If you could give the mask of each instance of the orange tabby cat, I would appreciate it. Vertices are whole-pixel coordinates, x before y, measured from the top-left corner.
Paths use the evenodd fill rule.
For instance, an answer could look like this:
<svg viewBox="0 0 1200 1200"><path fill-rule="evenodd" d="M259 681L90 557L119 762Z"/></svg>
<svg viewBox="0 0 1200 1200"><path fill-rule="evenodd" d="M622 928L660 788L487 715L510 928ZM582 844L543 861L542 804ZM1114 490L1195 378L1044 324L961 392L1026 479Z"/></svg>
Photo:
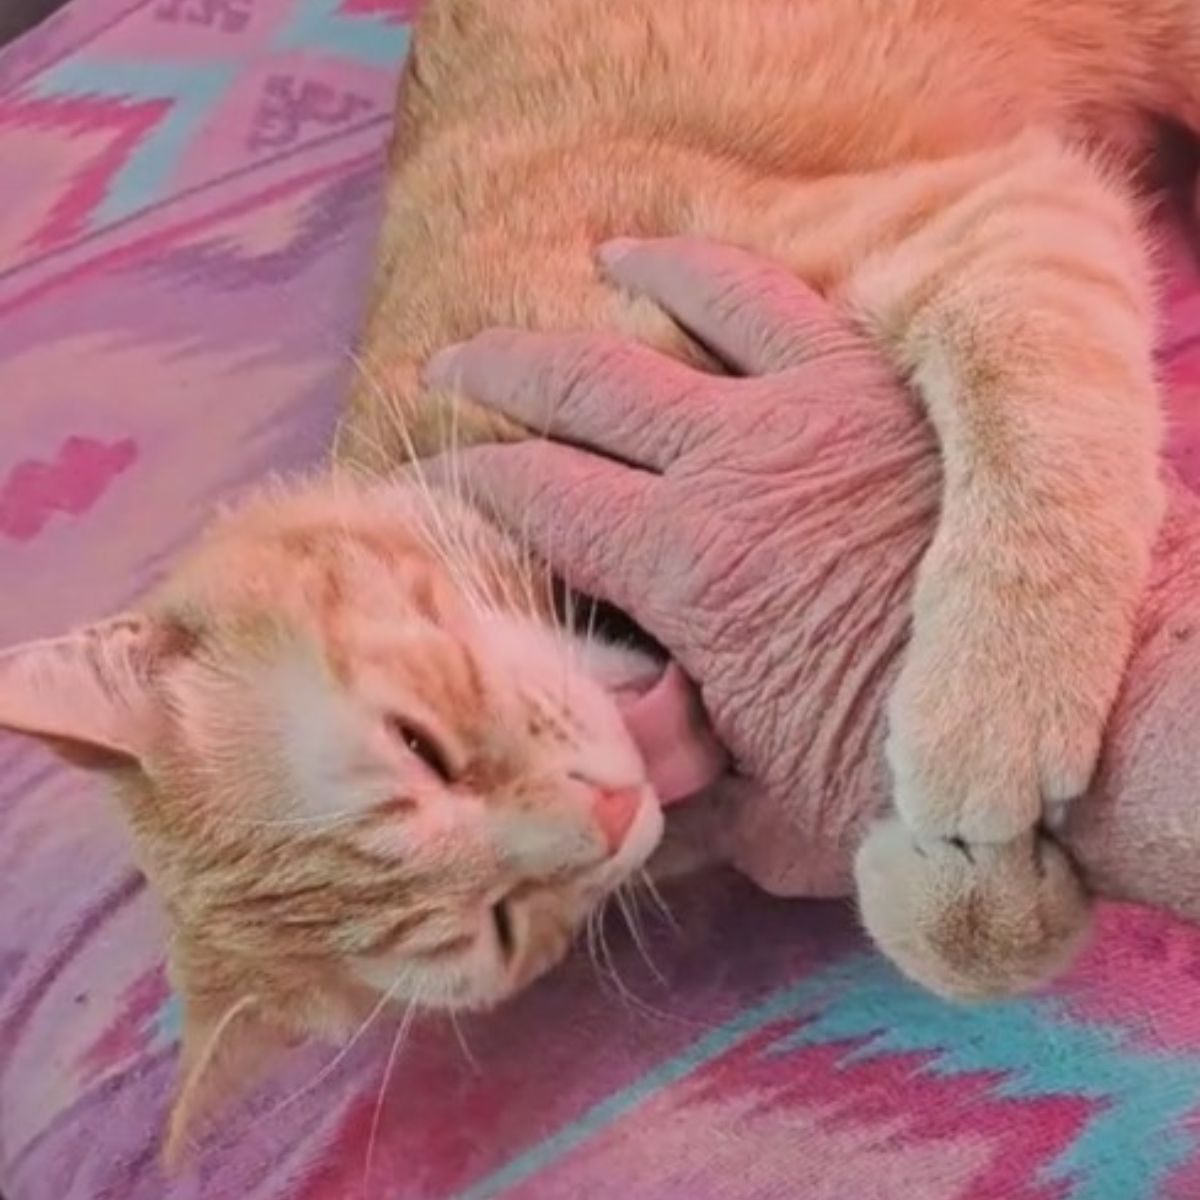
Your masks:
<svg viewBox="0 0 1200 1200"><path fill-rule="evenodd" d="M871 933L914 977L953 995L999 992L1041 978L1075 941L1086 911L1076 879L1011 870L1039 853L1039 832L1088 781L1124 661L1161 502L1155 468L1160 419L1151 361L1152 298L1129 172L1144 147L1150 112L1200 122L1200 6L1185 0L429 0L406 77L361 387L352 398L337 450L342 461L386 475L410 455L440 449L452 425L463 443L520 432L420 387L419 372L433 350L491 325L619 329L702 365L712 360L658 310L605 287L592 265L595 244L610 235L703 234L761 250L787 264L869 330L913 383L939 436L946 467L942 521L920 572L911 647L889 712L899 825L869 840L858 861L861 898ZM186 1000L185 1077L176 1135L227 1055L271 1030L339 1033L388 998L434 1007L494 1003L555 961L587 912L647 857L662 821L603 683L640 665L610 649L585 662L552 624L511 544L445 497L435 502L410 480L370 485L316 483L265 496L224 520L141 615L12 652L0 662L0 723L110 752L143 860L174 920L173 972ZM945 872L919 843L951 838L969 866Z"/></svg>
<svg viewBox="0 0 1200 1200"><path fill-rule="evenodd" d="M1152 369L1153 297L1131 176L1151 142L1153 113L1200 124L1200 5L1181 0L610 0L432 0L421 20L402 96L380 263L363 351L367 367L341 430L339 457L375 470L443 444L452 406L461 442L518 434L489 414L420 387L420 367L437 348L489 326L616 328L700 365L708 356L656 308L609 288L593 266L595 244L613 235L695 234L737 243L783 262L871 333L922 399L944 453L944 512L918 577L911 645L889 706L889 753L901 826L880 826L857 858L860 903L869 932L910 975L945 994L977 997L1031 984L1055 968L1078 942L1088 910L1077 878L1046 850L1043 832L1087 785L1130 644L1130 629L1161 507L1157 465L1161 413ZM952 869L920 846L947 838L966 861Z"/></svg>

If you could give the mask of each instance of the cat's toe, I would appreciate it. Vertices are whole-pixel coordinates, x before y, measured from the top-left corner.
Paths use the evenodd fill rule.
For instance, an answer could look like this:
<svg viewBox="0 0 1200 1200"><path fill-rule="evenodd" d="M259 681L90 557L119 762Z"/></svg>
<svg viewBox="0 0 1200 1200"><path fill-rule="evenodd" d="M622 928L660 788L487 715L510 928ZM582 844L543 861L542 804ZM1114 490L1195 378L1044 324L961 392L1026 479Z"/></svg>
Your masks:
<svg viewBox="0 0 1200 1200"><path fill-rule="evenodd" d="M986 1000L1024 992L1048 980L1070 962L1089 928L1090 899L1071 861L1055 841L1033 830L1002 844L974 844L957 839L916 840L903 821L891 817L873 827L856 857L855 871L862 922L877 945L911 979L941 996L961 1000Z"/></svg>

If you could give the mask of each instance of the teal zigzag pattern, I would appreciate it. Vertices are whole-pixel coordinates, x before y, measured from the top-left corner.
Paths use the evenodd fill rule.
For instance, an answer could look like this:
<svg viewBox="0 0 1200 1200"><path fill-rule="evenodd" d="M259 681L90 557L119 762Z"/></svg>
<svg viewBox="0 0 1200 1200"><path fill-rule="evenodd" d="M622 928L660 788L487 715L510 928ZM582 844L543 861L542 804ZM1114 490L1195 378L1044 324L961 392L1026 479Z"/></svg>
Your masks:
<svg viewBox="0 0 1200 1200"><path fill-rule="evenodd" d="M315 48L326 54L338 55L375 66L384 67L399 63L408 50L409 30L407 26L392 23L375 14L341 15L341 0L306 0L297 7L292 23L281 30L275 41L275 49Z"/></svg>
<svg viewBox="0 0 1200 1200"><path fill-rule="evenodd" d="M925 1069L943 1076L995 1073L994 1096L1017 1099L1066 1094L1098 1101L1097 1112L1074 1141L1048 1169L1048 1179L1070 1181L1070 1200L1150 1200L1162 1179L1196 1149L1194 1135L1186 1130L1184 1118L1200 1104L1200 1052L1166 1054L1132 1046L1127 1032L1102 1025L1081 1023L1065 1014L1061 1002L1052 997L976 1007L947 1005L912 987L898 985L893 971L874 958L847 962L829 974L843 974L844 991L799 1030L772 1045L773 1054L809 1045L856 1042L843 1061L848 1064L881 1055L925 1052L931 1055Z"/></svg>
<svg viewBox="0 0 1200 1200"><path fill-rule="evenodd" d="M80 222L94 229L122 220L162 198L188 146L241 74L263 54L251 46L241 52L234 45L224 57L198 63L174 60L144 61L83 56L70 58L41 74L29 88L30 95L44 101L59 99L129 103L161 102L165 114L140 140L108 182L101 200L90 213L80 215ZM298 0L289 20L283 23L274 40L276 50L310 49L320 56L348 58L374 68L399 68L408 47L409 28L371 12L343 15L339 10L340 0Z"/></svg>
<svg viewBox="0 0 1200 1200"><path fill-rule="evenodd" d="M990 1076L995 1097L1013 1099L1068 1095L1095 1100L1095 1113L1074 1140L1047 1168L1047 1180L1061 1180L1068 1200L1151 1200L1162 1181L1196 1146L1182 1119L1200 1103L1200 1051L1160 1053L1133 1045L1127 1035L1108 1026L1082 1024L1065 1012L1061 1001L1051 997L979 1007L952 1007L898 979L893 969L873 954L855 955L770 995L629 1086L619 1090L458 1195L457 1200L489 1200L530 1179L663 1091L692 1077L754 1037L782 1024L788 1031L767 1043L764 1053L782 1056L809 1046L846 1044L844 1064L890 1055L927 1055L923 1069L944 1076Z"/></svg>
<svg viewBox="0 0 1200 1200"><path fill-rule="evenodd" d="M175 168L193 136L202 128L211 109L219 102L237 73L237 65L229 61L200 65L73 58L39 76L30 92L43 100L59 98L116 100L122 103L165 101L168 109L154 128L147 132L109 183L103 198L91 214L88 222L95 227L119 221L160 198Z"/></svg>

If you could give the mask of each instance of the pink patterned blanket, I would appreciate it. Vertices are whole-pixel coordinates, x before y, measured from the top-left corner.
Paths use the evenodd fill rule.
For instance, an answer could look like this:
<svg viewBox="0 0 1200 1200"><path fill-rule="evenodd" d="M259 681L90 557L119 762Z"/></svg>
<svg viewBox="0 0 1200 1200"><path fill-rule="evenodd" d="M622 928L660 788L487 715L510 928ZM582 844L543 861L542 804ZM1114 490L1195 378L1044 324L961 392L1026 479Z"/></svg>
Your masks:
<svg viewBox="0 0 1200 1200"><path fill-rule="evenodd" d="M177 1012L161 972L162 919L133 866L115 814L92 787L21 743L0 742L0 1189L9 1200L484 1200L768 1200L1193 1200L1200 1195L1200 932L1147 912L1110 908L1091 957L1055 992L1025 1003L953 1010L906 986L863 946L845 906L771 902L725 876L674 896L679 932L652 920L648 939L660 980L614 930L610 971L579 959L502 1014L453 1029L418 1029L383 1087L393 1027L375 1028L327 1073L330 1050L302 1049L269 1093L221 1128L183 1177L165 1181L154 1158L175 1055ZM367 275L394 80L406 45L407 0L77 0L55 21L0 56L0 643L49 631L121 606L155 574L222 495L269 470L316 459L327 443ZM1200 290L1186 254L1174 249L1163 365L1177 409L1173 459L1200 481Z"/></svg>

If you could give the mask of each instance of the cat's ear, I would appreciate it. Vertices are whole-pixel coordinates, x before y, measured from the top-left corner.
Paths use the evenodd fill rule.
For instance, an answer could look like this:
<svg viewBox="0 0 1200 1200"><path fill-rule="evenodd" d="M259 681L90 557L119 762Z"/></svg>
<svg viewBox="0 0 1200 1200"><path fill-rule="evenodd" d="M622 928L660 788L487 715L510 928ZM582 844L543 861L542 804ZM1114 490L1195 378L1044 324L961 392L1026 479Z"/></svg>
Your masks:
<svg viewBox="0 0 1200 1200"><path fill-rule="evenodd" d="M169 1171L178 1168L200 1124L218 1108L242 1098L266 1072L275 1059L291 1044L288 1036L270 1021L257 995L247 994L217 1002L184 1000L184 1018L177 1086L162 1148L163 1163Z"/></svg>
<svg viewBox="0 0 1200 1200"><path fill-rule="evenodd" d="M181 989L184 1016L173 1100L162 1144L162 1163L169 1172L179 1169L208 1119L236 1106L267 1078L280 1059L301 1040L281 1023L277 1010L252 991L207 994L201 999L189 993L185 982ZM176 982L187 979L187 972L173 971Z"/></svg>
<svg viewBox="0 0 1200 1200"><path fill-rule="evenodd" d="M184 1001L184 1027L179 1054L179 1072L162 1147L162 1163L170 1172L178 1169L199 1127L219 1107L235 1103L255 1085L278 1055L290 1044L286 1035L266 1018L266 1010L256 995L248 994L221 1003Z"/></svg>
<svg viewBox="0 0 1200 1200"><path fill-rule="evenodd" d="M37 736L76 759L81 751L139 759L147 749L158 709L154 696L154 682L162 661L177 641L161 623L141 615L116 617L61 637L32 642L0 652L0 727Z"/></svg>

